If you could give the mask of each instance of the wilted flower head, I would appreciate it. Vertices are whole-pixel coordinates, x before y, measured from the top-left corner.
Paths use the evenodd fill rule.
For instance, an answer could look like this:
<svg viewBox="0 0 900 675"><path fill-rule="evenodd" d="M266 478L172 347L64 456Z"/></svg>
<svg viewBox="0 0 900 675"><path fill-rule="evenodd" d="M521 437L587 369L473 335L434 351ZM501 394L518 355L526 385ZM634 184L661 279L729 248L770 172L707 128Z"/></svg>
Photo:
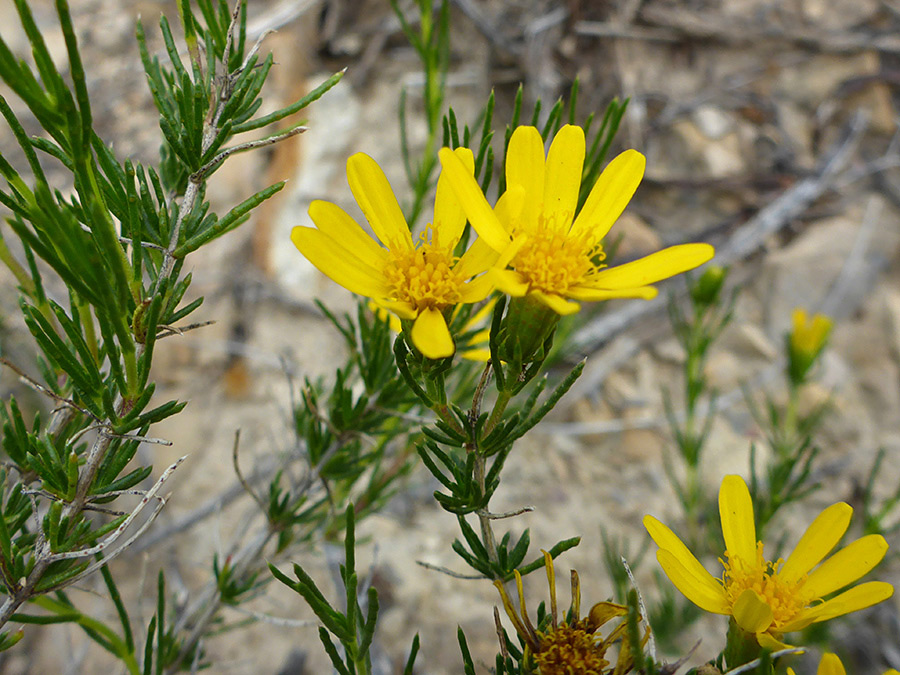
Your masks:
<svg viewBox="0 0 900 675"><path fill-rule="evenodd" d="M527 613L521 576L515 572L520 611L516 610L501 581L494 582L500 593L505 610L525 645L524 659L536 664L541 675L601 675L614 673L623 675L633 668L633 657L627 638L627 623L623 620L604 638L599 631L610 621L627 615L628 607L610 602L595 603L584 618L580 618L580 586L577 572L572 571L571 584L571 604L568 612L559 618L553 560L549 553L543 551L550 592L550 612L538 626L533 625ZM608 649L618 641L622 642L614 667L607 657Z"/></svg>
<svg viewBox="0 0 900 675"><path fill-rule="evenodd" d="M752 500L745 482L738 475L724 477L719 494L719 510L726 549L722 563L724 570L721 578L714 578L670 529L652 516L645 516L643 523L658 546L658 561L669 579L690 601L709 612L732 616L741 629L755 636L761 646L773 649L783 648L782 634L803 629L813 623L824 621L871 606L893 595L892 584L878 581L862 583L834 596L835 592L860 579L880 562L889 546L881 535L869 535L856 540L822 562L843 536L850 523L852 508L842 501L827 508L810 525L787 560L768 561L764 556L762 542L757 541Z"/></svg>

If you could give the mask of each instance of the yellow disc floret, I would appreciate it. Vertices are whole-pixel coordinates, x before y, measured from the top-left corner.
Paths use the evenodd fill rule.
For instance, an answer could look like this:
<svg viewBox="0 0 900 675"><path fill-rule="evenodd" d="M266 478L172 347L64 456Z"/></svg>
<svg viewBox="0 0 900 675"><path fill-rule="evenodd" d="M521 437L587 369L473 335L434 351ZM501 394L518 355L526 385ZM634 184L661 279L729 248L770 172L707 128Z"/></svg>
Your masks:
<svg viewBox="0 0 900 675"><path fill-rule="evenodd" d="M525 240L513 260L512 265L529 283L532 290L538 290L545 293L563 295L573 286L583 284L604 265L600 264L605 257L602 246L596 242L592 232L586 232L578 236L572 236L564 228L556 227L551 223L545 223L542 216L534 227L530 227L525 234Z"/></svg>
<svg viewBox="0 0 900 675"><path fill-rule="evenodd" d="M563 623L545 634L540 635L540 650L535 656L541 675L602 675L609 662L604 658L605 648L597 643L597 639L586 623L585 619L572 626Z"/></svg>
<svg viewBox="0 0 900 675"><path fill-rule="evenodd" d="M739 558L731 556L726 552L727 561L721 561L725 569L723 576L724 591L731 608L745 590L751 589L757 592L771 609L773 616L773 628L777 631L778 627L786 624L797 616L800 610L808 606L817 599L808 593L803 592L805 577L795 581L786 580L779 576L778 570L784 562L780 559L774 563L766 560L763 553L763 543L758 541L756 561L751 564Z"/></svg>
<svg viewBox="0 0 900 675"><path fill-rule="evenodd" d="M393 301L409 303L417 311L425 309L442 309L447 306L459 303L461 298L461 290L465 281L453 268L457 260L450 248L441 246L435 229L429 227L422 235L419 245L413 248L395 247L390 250L390 256L384 268L384 275L390 287Z"/></svg>

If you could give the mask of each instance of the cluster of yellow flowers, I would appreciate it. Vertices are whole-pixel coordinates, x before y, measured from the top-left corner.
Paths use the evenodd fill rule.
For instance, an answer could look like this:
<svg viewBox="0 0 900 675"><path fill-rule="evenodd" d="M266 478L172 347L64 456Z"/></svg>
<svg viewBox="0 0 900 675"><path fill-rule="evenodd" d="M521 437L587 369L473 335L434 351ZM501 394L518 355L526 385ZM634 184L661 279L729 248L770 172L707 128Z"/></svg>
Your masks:
<svg viewBox="0 0 900 675"><path fill-rule="evenodd" d="M579 301L655 297L654 283L702 265L713 257L714 249L705 243L680 244L616 267L607 267L603 240L634 194L644 174L645 158L631 149L614 158L596 181L580 211L577 207L585 155L584 131L568 124L559 130L545 156L543 139L536 127L519 126L510 137L505 168L506 189L492 208L474 177L474 157L468 148L439 150L442 171L437 184L432 223L415 239L386 177L373 158L359 152L347 161L350 190L378 241L373 240L352 217L334 203L314 201L308 211L317 228L295 227L292 242L322 272L352 292L371 298L380 312L387 310L397 317L393 323L427 359L442 359L457 352L449 321L460 305L484 302L496 289L514 298L507 313L528 318L523 333L534 332L516 343L520 356L524 339L534 348L559 317L579 311ZM876 604L893 595L892 585L874 580L839 592L876 567L889 548L881 535L863 536L826 559L848 529L853 509L843 502L828 507L814 520L786 560L769 561L757 536L751 497L743 478L731 475L724 478L718 497L725 546L720 577L714 577L668 527L649 514L643 524L659 547L658 562L671 581L690 601L707 611L728 616L761 648L784 649L783 634ZM573 582L573 623L558 622L552 559L547 555L546 566L551 588L552 621L543 632L532 626L525 611L520 578L516 576L521 608L517 613L501 582L497 582L507 612L543 673L606 671L606 649L623 635L624 623L602 639L598 633L604 624L625 614L625 607L601 602L583 619L578 617L579 596L577 578ZM796 311L788 344L791 380L801 383L828 339L831 321ZM825 655L819 673L843 674L843 667L835 655ZM458 251L468 221L478 236L465 251ZM632 666L627 656L621 658L614 672L627 672ZM475 317L483 318L493 305L489 302Z"/></svg>
<svg viewBox="0 0 900 675"><path fill-rule="evenodd" d="M455 305L483 301L495 288L516 298L527 297L562 315L579 311L578 301L628 297L651 298L657 293L651 284L696 267L713 258L713 247L702 243L674 246L618 267L607 268L602 241L626 206L644 175L645 158L631 149L614 158L596 182L580 212L576 213L585 153L584 130L568 124L557 133L545 158L542 136L535 127L519 126L510 137L506 165L506 189L492 209L474 178L474 159L471 150L443 148L439 155L443 170L438 180L432 224L415 241L385 174L372 158L359 152L347 162L348 181L355 199L381 245L375 242L348 214L335 204L315 200L308 211L317 228L295 227L292 233L293 243L319 270L350 291L370 298L399 317L416 348L430 360L452 356L456 350L447 320ZM468 220L479 236L461 256L455 254Z"/></svg>

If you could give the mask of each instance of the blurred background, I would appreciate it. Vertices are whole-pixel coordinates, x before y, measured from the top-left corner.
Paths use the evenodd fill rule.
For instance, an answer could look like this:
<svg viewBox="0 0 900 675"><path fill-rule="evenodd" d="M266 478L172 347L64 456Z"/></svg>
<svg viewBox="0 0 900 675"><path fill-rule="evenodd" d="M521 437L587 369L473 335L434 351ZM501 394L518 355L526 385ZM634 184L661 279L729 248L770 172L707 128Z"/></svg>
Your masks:
<svg viewBox="0 0 900 675"><path fill-rule="evenodd" d="M546 110L579 79L578 120L603 109L614 96L630 100L613 152L634 147L648 156L647 177L612 233L621 237L616 262L686 241L711 241L732 270L728 285L740 288L734 320L711 355L707 374L723 398L702 471L713 496L724 473L748 474L750 445L761 436L740 390L779 392L784 334L795 306L835 317L834 334L806 406L833 396L813 476L824 488L779 515L769 533L784 532L789 548L815 514L838 499L858 507L860 490L880 448L887 453L874 492L889 495L900 483L900 159L897 130L900 77L900 3L896 0L545 0L450 0L452 54L445 98L460 120L472 124L493 89L497 130L509 119L518 85L523 83L525 111L541 98ZM233 546L255 506L236 488L230 453L235 429L242 429L242 463L248 472L287 449L292 383L334 373L344 343L312 302L318 297L336 311L353 308L353 299L307 264L288 239L292 226L309 224L306 208L312 199L328 199L359 215L345 180L346 157L363 150L381 163L401 201L410 197L399 152L398 98L405 87L413 153L424 140L421 66L387 0L249 0L250 34L276 55L266 106L273 110L301 97L335 71L348 69L342 82L308 109L308 131L274 147L233 157L210 183L213 203L224 209L274 181L288 179L288 187L258 210L252 222L193 256L193 294L207 299L194 318L216 324L167 341L157 351L158 396L191 401L186 410L154 431L175 445L143 447L143 460L159 467L186 453L190 458L169 484L173 497L144 540L114 564L131 602L151 614L156 572L163 565L171 589L187 602L208 581L210 556ZM640 311L627 302L582 311L573 335L573 361L588 355L586 374L547 420L512 453L493 510L536 507L510 527L529 528L536 548L581 533L582 545L560 558L558 579L577 567L587 607L613 594L603 562L604 536L626 540L643 591L655 595L654 556L639 520L648 512L670 522L679 512L663 466L673 447L663 411L661 389L677 381L682 353L668 327L664 303ZM382 596L377 652L381 673L399 672L414 633L423 640L417 673L460 673L456 626L464 627L475 658L487 667L497 649L491 610L499 599L489 583L456 579L416 565L417 560L462 571L449 545L458 532L453 517L435 506L431 476L416 470L385 511L362 524L360 559ZM156 26L162 12L175 23L176 3L153 0L71 0L100 134L121 154L155 162L160 135L134 38L135 20L141 16L153 48L164 53ZM315 628L261 621L204 643L214 673L327 673ZM0 660L3 673L95 673L108 661L74 626L27 631L24 643ZM900 666L900 627L896 599L832 625L832 642L854 658L847 672L873 673ZM18 315L14 280L4 267L0 271L0 336L5 354L27 363L33 348ZM692 626L676 655L684 655L702 638L691 662L710 658L721 643L725 620L713 619ZM272 589L251 606L266 616L312 619L299 597ZM66 57L51 1L33 0L32 5L61 64ZM10 1L0 3L0 31L14 51L28 50ZM319 580L328 578L326 545L297 557ZM900 583L897 534L876 578ZM44 406L4 371L0 389ZM10 132L0 133L0 152L17 164L18 152ZM536 600L547 596L538 574L528 586Z"/></svg>

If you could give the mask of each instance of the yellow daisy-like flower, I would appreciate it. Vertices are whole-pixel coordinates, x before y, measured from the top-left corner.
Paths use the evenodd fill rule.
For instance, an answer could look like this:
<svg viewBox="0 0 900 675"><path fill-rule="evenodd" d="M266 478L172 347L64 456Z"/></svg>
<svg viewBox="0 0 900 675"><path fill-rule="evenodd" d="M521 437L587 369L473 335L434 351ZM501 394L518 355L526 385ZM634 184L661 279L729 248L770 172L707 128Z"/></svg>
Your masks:
<svg viewBox="0 0 900 675"><path fill-rule="evenodd" d="M448 148L440 150L440 161L473 227L486 242L501 254L497 266L488 273L498 288L513 297L531 296L561 315L572 314L580 309L578 302L630 297L651 299L658 292L651 284L701 265L713 257L714 249L705 243L674 246L617 267L607 268L602 241L630 200L644 173L645 157L632 149L623 153L611 161L593 187L580 213L575 217L585 155L584 131L578 126L565 125L557 132L545 160L543 141L536 127L519 126L510 137L506 161L507 190L492 210L471 174Z"/></svg>
<svg viewBox="0 0 900 675"><path fill-rule="evenodd" d="M445 312L459 303L472 303L482 301L493 289L492 282L482 274L494 263L498 254L478 239L460 258L453 254L466 225L466 216L458 204L443 173L438 180L433 222L415 243L387 178L374 160L361 152L347 159L347 177L354 197L382 246L378 245L346 212L333 203L316 200L309 206L309 214L318 228L294 227L291 236L293 243L320 271L351 292L371 298L404 320L411 321L410 336L415 347L429 359L449 357L454 353L454 344L447 325ZM452 153L460 168L471 177L474 170L474 160L470 150L461 147Z"/></svg>
<svg viewBox="0 0 900 675"><path fill-rule="evenodd" d="M842 663L837 655L832 653L824 653L821 659L817 671L817 675L846 675L846 671ZM889 669L882 675L900 675L896 669ZM787 675L795 675L795 671L788 666L787 671Z"/></svg>
<svg viewBox="0 0 900 675"><path fill-rule="evenodd" d="M853 542L822 562L843 536L849 525L853 509L842 501L825 509L810 525L787 560L768 561L764 558L762 542L757 542L752 501L745 482L738 475L724 477L719 494L719 511L726 548L723 573L720 579L713 577L674 533L654 517L647 515L642 522L659 548L657 558L664 572L680 592L696 605L709 612L731 616L744 631L755 635L760 645L772 649L784 648L781 634L803 629L809 625L869 607L890 597L894 591L890 583L875 581L860 584L829 599L825 598L862 577L881 562L889 546L881 535L867 535Z"/></svg>

